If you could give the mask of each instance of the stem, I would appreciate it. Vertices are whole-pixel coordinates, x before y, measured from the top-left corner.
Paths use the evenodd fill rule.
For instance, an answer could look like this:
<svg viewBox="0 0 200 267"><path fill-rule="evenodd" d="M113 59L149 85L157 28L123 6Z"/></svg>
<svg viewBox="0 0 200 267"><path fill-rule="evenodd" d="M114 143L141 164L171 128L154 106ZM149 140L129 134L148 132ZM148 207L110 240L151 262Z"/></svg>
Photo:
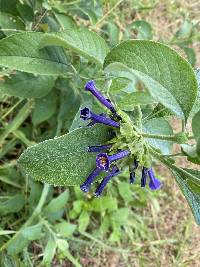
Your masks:
<svg viewBox="0 0 200 267"><path fill-rule="evenodd" d="M115 8L117 8L118 4L119 6L123 1L124 0L120 0L105 14L95 25L95 27L100 24L112 13Z"/></svg>
<svg viewBox="0 0 200 267"><path fill-rule="evenodd" d="M136 114L137 125L141 132L142 130L142 113L140 105L136 105L134 109Z"/></svg>
<svg viewBox="0 0 200 267"><path fill-rule="evenodd" d="M128 253L131 251L127 250L122 249L109 246L104 243L100 240L95 238L91 235L88 233L84 232L80 232L81 234L82 235L100 245L106 249L112 251L119 253Z"/></svg>
<svg viewBox="0 0 200 267"><path fill-rule="evenodd" d="M19 105L23 100L24 99L20 99L19 101L15 103L16 104L12 106L1 118L2 121L5 117L6 117Z"/></svg>
<svg viewBox="0 0 200 267"><path fill-rule="evenodd" d="M163 140L172 141L176 141L176 138L178 138L174 135L163 135L151 134L145 133L141 133L139 134L146 138L150 138Z"/></svg>
<svg viewBox="0 0 200 267"><path fill-rule="evenodd" d="M189 135L188 138L189 140L194 139L196 138L192 135Z"/></svg>
<svg viewBox="0 0 200 267"><path fill-rule="evenodd" d="M188 178L192 178L190 179L195 182L199 185L200 184L199 179L194 176L190 173L183 169L178 167L170 162L171 161L165 158L167 157L164 157L156 151L151 147L149 147L149 149L155 158L156 158L165 165L173 172L173 171L180 175L182 175L182 178L185 179L187 179L183 177L185 176L184 175Z"/></svg>
<svg viewBox="0 0 200 267"><path fill-rule="evenodd" d="M33 107L33 100L30 100L22 107L16 116L12 121L12 122L7 125L4 130L0 136L0 144L2 144L5 139L6 139L9 134L10 133L18 129L19 126L24 122L31 112Z"/></svg>
<svg viewBox="0 0 200 267"><path fill-rule="evenodd" d="M182 132L185 132L186 128L185 127L185 120L182 120Z"/></svg>
<svg viewBox="0 0 200 267"><path fill-rule="evenodd" d="M32 214L29 218L23 225L17 233L7 242L0 248L0 252L1 251L7 248L9 245L11 243L18 237L23 229L31 225L36 218L40 215L42 208L45 203L46 199L50 189L50 185L49 184L45 184L43 188L43 190L39 201L35 209Z"/></svg>
<svg viewBox="0 0 200 267"><path fill-rule="evenodd" d="M173 157L186 156L182 153L175 153L177 154L172 154L164 155L162 154L163 157L169 157L167 158Z"/></svg>

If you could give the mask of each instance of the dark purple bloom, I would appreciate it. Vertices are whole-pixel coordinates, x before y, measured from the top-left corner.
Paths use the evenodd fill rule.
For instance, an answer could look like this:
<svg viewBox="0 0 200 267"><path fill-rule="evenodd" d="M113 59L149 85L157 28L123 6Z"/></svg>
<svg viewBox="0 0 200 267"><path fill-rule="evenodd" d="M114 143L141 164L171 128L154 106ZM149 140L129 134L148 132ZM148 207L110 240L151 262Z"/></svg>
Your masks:
<svg viewBox="0 0 200 267"><path fill-rule="evenodd" d="M100 174L101 170L99 168L95 168L92 172L88 177L86 181L81 185L80 184L80 189L84 192L88 192L90 189L90 187L92 183L99 174Z"/></svg>
<svg viewBox="0 0 200 267"><path fill-rule="evenodd" d="M105 98L97 88L96 88L94 80L91 80L87 82L85 86L85 90L90 91L99 101L113 113L116 113L115 109L113 105L110 100Z"/></svg>
<svg viewBox="0 0 200 267"><path fill-rule="evenodd" d="M133 171L131 172L130 173L130 184L133 184L135 180L135 172Z"/></svg>
<svg viewBox="0 0 200 267"><path fill-rule="evenodd" d="M87 127L91 127L95 125L97 122L93 120L93 121L90 122L87 126ZM106 117L106 114L104 113L102 113L100 114L99 115Z"/></svg>
<svg viewBox="0 0 200 267"><path fill-rule="evenodd" d="M88 148L88 152L100 152L108 149L112 147L112 144L106 144L108 145L104 145L90 146Z"/></svg>
<svg viewBox="0 0 200 267"><path fill-rule="evenodd" d="M148 175L150 179L149 186L151 190L156 190L160 189L161 185L161 183L154 175L154 173L151 167L148 171Z"/></svg>
<svg viewBox="0 0 200 267"><path fill-rule="evenodd" d="M97 155L96 160L96 166L100 169L105 171L109 171L108 170L110 166L111 162L115 161L128 156L130 153L131 152L127 150L123 150L115 154L109 156L107 153L101 153Z"/></svg>
<svg viewBox="0 0 200 267"><path fill-rule="evenodd" d="M110 180L113 177L119 174L119 170L117 166L115 164L112 168L111 172L104 178L98 187L94 194L97 197L99 197L102 193L107 184Z"/></svg>
<svg viewBox="0 0 200 267"><path fill-rule="evenodd" d="M138 163L140 163L136 160L135 159L130 173L130 184L133 184L135 180L135 171L138 167Z"/></svg>
<svg viewBox="0 0 200 267"><path fill-rule="evenodd" d="M142 171L141 186L141 187L145 187L146 185L147 176L148 172L148 168L144 167L143 166Z"/></svg>
<svg viewBox="0 0 200 267"><path fill-rule="evenodd" d="M82 120L87 120L91 119L93 121L97 123L101 123L107 125L118 128L120 127L120 124L117 122L111 119L104 116L93 113L88 107L84 107L86 108L81 109L80 114L80 118L84 119Z"/></svg>

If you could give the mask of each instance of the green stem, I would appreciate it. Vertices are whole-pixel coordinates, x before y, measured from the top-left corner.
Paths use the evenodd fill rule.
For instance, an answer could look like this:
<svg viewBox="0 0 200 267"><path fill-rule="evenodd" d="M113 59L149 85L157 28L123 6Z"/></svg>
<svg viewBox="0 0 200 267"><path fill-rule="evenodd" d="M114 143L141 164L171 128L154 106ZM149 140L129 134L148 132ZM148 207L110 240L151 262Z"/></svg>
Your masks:
<svg viewBox="0 0 200 267"><path fill-rule="evenodd" d="M16 116L12 121L12 122L7 125L2 133L1 132L0 139L0 144L4 143L3 142L7 137L10 133L18 129L19 126L24 122L31 112L31 111L33 107L33 100L30 100L23 106Z"/></svg>
<svg viewBox="0 0 200 267"><path fill-rule="evenodd" d="M118 5L120 5L123 1L124 0L120 0L105 14L94 26L96 27L102 23L114 10L115 9L116 9Z"/></svg>
<svg viewBox="0 0 200 267"><path fill-rule="evenodd" d="M163 157L169 157L167 158L174 157L184 156L184 154L182 153L177 153L175 154L170 154L166 155L162 154Z"/></svg>
<svg viewBox="0 0 200 267"><path fill-rule="evenodd" d="M0 252L1 251L7 248L11 242L17 238L20 234L23 229L31 225L35 219L39 216L42 210L43 205L44 205L48 194L50 189L50 185L46 184L45 184L43 188L43 190L39 201L35 209L32 214L29 218L22 226L18 232L7 242L0 248Z"/></svg>
<svg viewBox="0 0 200 267"><path fill-rule="evenodd" d="M24 100L22 99L21 99L17 102L16 103L16 104L11 107L1 118L2 120L8 116L19 104Z"/></svg>
<svg viewBox="0 0 200 267"><path fill-rule="evenodd" d="M172 164L170 160L165 157L164 157L154 149L151 147L149 147L149 149L155 158L157 159L170 169L172 172L173 174L173 171L182 176L183 180L184 179L184 175L189 178L193 181L197 183L199 186L199 179L194 176L193 175L182 168L177 167L176 165Z"/></svg>
<svg viewBox="0 0 200 267"><path fill-rule="evenodd" d="M137 125L141 132L142 130L142 113L140 105L136 105L134 109L135 110L135 114L137 122Z"/></svg>
<svg viewBox="0 0 200 267"><path fill-rule="evenodd" d="M151 134L145 133L141 133L139 134L146 138L150 138L163 140L172 141L176 141L176 138L178 138L174 135L163 135Z"/></svg>

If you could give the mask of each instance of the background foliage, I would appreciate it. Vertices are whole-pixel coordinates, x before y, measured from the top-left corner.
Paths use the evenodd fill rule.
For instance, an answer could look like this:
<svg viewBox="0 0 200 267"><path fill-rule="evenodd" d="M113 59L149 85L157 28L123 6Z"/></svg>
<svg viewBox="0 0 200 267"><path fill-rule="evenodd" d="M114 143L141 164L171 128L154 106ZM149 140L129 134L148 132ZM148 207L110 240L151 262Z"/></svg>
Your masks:
<svg viewBox="0 0 200 267"><path fill-rule="evenodd" d="M0 64L4 66L0 70L0 124L0 142L1 146L0 157L0 213L2 218L0 225L0 266L103 266L197 266L200 260L198 243L199 231L195 226L188 207L169 174L161 167L157 165L157 174L164 182L164 188L158 192L142 191L138 185L131 186L127 182L128 171L122 174L109 185L106 193L101 199L94 199L90 194L85 197L78 187L73 188L44 186L19 170L17 159L24 149L41 141L70 132L77 127L76 115L80 107L86 103L91 104L92 100L82 92L85 81L95 77L100 87L104 79L101 69L108 50L121 41L133 38L159 41L176 49L195 67L199 67L199 40L198 1L158 1L154 0L142 1L62 1L0 0ZM110 89L115 94L119 104L129 112L133 111L133 103L150 104L155 102L149 95L130 96L130 87L134 85L134 78L131 84L125 79L119 81L115 79ZM164 106L158 108L144 126L147 131L156 125L166 124L159 116ZM181 149L193 163L199 163L198 153L188 146ZM192 127L197 140L199 113L196 114ZM175 131L179 132L180 120L171 119ZM185 106L179 103L186 118L190 115ZM163 146L167 155L170 150L170 143ZM162 134L170 134L171 127L165 125L167 131ZM119 94L120 88L125 88L124 96ZM177 159L183 167L188 167L185 162ZM112 72L118 73L117 66L113 66ZM177 180L181 186L181 178L177 175ZM77 25L81 26L85 30L78 30ZM87 27L95 32L90 32ZM58 32L65 29L64 33ZM165 81L160 82L165 86Z"/></svg>

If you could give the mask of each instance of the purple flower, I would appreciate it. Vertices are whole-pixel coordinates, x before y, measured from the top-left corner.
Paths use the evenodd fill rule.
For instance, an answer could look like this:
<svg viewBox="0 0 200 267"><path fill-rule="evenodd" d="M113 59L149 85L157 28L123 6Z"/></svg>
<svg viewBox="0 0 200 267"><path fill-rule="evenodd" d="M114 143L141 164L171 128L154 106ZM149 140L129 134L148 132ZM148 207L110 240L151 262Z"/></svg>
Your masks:
<svg viewBox="0 0 200 267"><path fill-rule="evenodd" d="M96 190L94 194L97 197L99 197L102 193L107 184L110 180L113 177L119 174L119 170L117 166L115 164L112 168L111 172L104 178Z"/></svg>
<svg viewBox="0 0 200 267"><path fill-rule="evenodd" d="M151 167L148 171L148 175L150 179L149 186L151 190L156 190L160 189L161 185L161 183L154 175L154 173Z"/></svg>
<svg viewBox="0 0 200 267"><path fill-rule="evenodd" d="M115 109L113 105L110 100L105 98L97 88L96 88L94 80L91 80L87 82L85 86L85 90L90 91L99 101L113 113L116 113Z"/></svg>
<svg viewBox="0 0 200 267"><path fill-rule="evenodd" d="M100 152L108 149L112 147L112 144L106 144L108 145L104 145L90 146L88 148L88 152Z"/></svg>
<svg viewBox="0 0 200 267"><path fill-rule="evenodd" d="M102 115L100 115L93 113L88 107L84 107L86 108L81 109L80 114L80 118L82 118L84 120L88 120L90 119L96 123L100 123L114 127L119 128L120 126L121 125L117 122L113 120Z"/></svg>
<svg viewBox="0 0 200 267"><path fill-rule="evenodd" d="M136 160L134 160L134 161L131 172L130 173L130 184L133 184L135 180L135 171L138 167L138 163L140 163Z"/></svg>
<svg viewBox="0 0 200 267"><path fill-rule="evenodd" d="M80 184L80 189L84 192L88 192L90 189L90 187L95 178L100 174L101 170L99 168L95 168L92 172L88 177L86 181L81 185Z"/></svg>
<svg viewBox="0 0 200 267"><path fill-rule="evenodd" d="M148 172L148 168L144 167L143 166L142 171L141 186L141 187L145 187L146 185L147 176Z"/></svg>
<svg viewBox="0 0 200 267"><path fill-rule="evenodd" d="M133 171L131 172L130 173L130 184L133 184L135 181L135 172Z"/></svg>
<svg viewBox="0 0 200 267"><path fill-rule="evenodd" d="M100 170L108 171L108 170L110 166L111 162L115 161L128 156L130 153L131 152L127 150L123 150L115 154L109 156L107 153L101 153L97 155L96 160L96 164L97 168L102 169Z"/></svg>

